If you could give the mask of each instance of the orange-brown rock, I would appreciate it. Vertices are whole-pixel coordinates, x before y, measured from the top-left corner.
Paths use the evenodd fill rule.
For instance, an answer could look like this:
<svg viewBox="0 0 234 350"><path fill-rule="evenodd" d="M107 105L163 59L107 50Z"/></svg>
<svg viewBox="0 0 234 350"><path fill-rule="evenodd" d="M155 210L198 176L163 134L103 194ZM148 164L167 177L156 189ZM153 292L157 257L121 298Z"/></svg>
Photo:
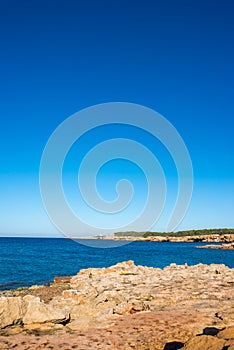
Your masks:
<svg viewBox="0 0 234 350"><path fill-rule="evenodd" d="M53 349L70 350L74 349L87 350L124 350L128 349L143 350L169 350L173 349L198 350L215 350L224 349L233 350L234 344L232 336L233 332L233 327L220 332L217 336L199 335L193 337L192 326L194 313L187 315L179 313L175 314L159 312L161 313L149 312L151 313L141 313L129 316L121 316L113 322L103 327L98 326L70 333L59 330L54 330L54 335L44 334L45 326L41 333L32 330L28 330L28 334L23 334L13 335L9 337L0 336L0 346L1 350L7 350L11 349L24 350L28 349L32 350ZM220 337L219 334L227 331L228 333L232 332L230 336ZM195 319L199 318L198 314Z"/></svg>
<svg viewBox="0 0 234 350"><path fill-rule="evenodd" d="M229 328L222 330L224 331L219 331L216 336L207 335L203 335L194 337L185 344L183 348L185 350L225 350L234 349L234 327L229 327Z"/></svg>
<svg viewBox="0 0 234 350"><path fill-rule="evenodd" d="M116 264L108 268L91 268L81 271L64 284L56 283L44 289L49 293L51 287L53 292L46 302L40 296L44 287L33 289L28 289L28 294L37 293L36 296L23 296L16 293L15 296L0 296L0 316L5 315L5 321L1 323L0 338L0 349L67 349L97 349L118 350L135 349L144 350L148 349L161 350L178 349L183 346L190 350L195 346L194 350L202 346L202 350L208 350L214 344L218 346L229 346L228 350L233 346L232 331L234 324L234 270L224 265L206 265L200 264L193 266L171 264L163 269L135 265L133 261L129 261ZM16 308L8 309L8 303L18 303L22 306ZM7 319L7 314L11 315L11 320ZM15 315L13 310L18 311Z"/></svg>
<svg viewBox="0 0 234 350"><path fill-rule="evenodd" d="M229 243L233 243L234 241L234 234L210 234L208 235L201 235L179 236L149 236L145 237L141 236L115 236L113 235L107 236L107 238L116 240L133 241L143 241L164 242L210 242Z"/></svg>
<svg viewBox="0 0 234 350"><path fill-rule="evenodd" d="M70 283L70 281L71 277L69 276L58 276L54 277L54 283L59 283L59 284L63 283L62 284L66 283Z"/></svg>

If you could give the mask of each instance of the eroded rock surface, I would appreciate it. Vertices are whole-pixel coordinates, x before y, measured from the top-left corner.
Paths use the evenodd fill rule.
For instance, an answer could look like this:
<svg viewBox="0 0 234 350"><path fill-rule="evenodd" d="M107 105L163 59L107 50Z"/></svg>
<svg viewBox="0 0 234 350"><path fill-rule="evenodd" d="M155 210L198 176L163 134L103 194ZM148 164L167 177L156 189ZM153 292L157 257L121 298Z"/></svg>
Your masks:
<svg viewBox="0 0 234 350"><path fill-rule="evenodd" d="M40 301L40 298L31 295L27 295L23 297L0 297L0 328L4 329L6 327L17 325L26 325L36 323L47 323L45 322L60 323L64 322L68 318L64 311L55 308L51 305L46 304Z"/></svg>
<svg viewBox="0 0 234 350"><path fill-rule="evenodd" d="M233 350L234 348L234 327L230 327L222 331L218 332L217 336L205 335L198 336L194 337L185 344L183 348L185 350Z"/></svg>
<svg viewBox="0 0 234 350"><path fill-rule="evenodd" d="M49 287L45 288L50 295L50 288L54 289L51 297L44 300L45 292L42 287L27 290L30 295L23 295L15 291L13 296L0 296L0 324L1 330L0 349L35 349L136 349L142 350L147 349L166 350L176 346L180 346L190 350L196 341L202 342L204 350L213 349L205 346L212 346L215 342L221 346L234 346L232 336L234 321L234 270L222 265L205 265L201 264L193 266L171 264L163 269L153 268L135 265L133 261L128 261L106 268L91 268L83 270L71 278L59 279ZM216 333L212 335L204 333L204 329L216 329Z"/></svg>

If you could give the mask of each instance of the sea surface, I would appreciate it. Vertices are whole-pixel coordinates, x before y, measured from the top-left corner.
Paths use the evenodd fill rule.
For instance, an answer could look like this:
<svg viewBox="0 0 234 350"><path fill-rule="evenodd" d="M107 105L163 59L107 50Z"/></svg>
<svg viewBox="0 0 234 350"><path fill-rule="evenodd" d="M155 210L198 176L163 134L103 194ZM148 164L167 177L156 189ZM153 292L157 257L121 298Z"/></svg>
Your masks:
<svg viewBox="0 0 234 350"><path fill-rule="evenodd" d="M75 275L81 269L89 267L107 267L121 261L130 260L134 260L136 264L162 268L172 263L194 265L199 263L208 264L214 263L219 264L224 264L230 267L234 267L234 251L207 249L197 249L194 247L205 243L177 243L165 242L161 243L155 242L134 242L115 248L101 249L80 244L72 240L67 239L43 238L6 238L0 237L0 290L10 289L38 284L44 284L53 281L54 276L71 275Z"/></svg>

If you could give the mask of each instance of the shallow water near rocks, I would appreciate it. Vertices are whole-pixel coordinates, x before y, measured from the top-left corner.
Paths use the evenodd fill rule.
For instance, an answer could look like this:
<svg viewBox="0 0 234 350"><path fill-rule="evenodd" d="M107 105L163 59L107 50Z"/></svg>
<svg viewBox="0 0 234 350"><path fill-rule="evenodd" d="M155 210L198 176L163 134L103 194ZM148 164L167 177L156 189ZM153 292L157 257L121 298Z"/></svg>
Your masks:
<svg viewBox="0 0 234 350"><path fill-rule="evenodd" d="M133 242L116 248L102 249L89 247L68 239L44 238L6 238L0 237L0 290L10 289L38 284L44 284L53 280L54 276L69 275L75 275L81 269L89 267L107 267L121 261L134 260L136 265L143 265L162 268L172 263L194 265L199 263L208 264L224 264L230 267L234 268L234 251L206 249L196 249L195 247L199 245L205 245L206 243L139 242Z"/></svg>

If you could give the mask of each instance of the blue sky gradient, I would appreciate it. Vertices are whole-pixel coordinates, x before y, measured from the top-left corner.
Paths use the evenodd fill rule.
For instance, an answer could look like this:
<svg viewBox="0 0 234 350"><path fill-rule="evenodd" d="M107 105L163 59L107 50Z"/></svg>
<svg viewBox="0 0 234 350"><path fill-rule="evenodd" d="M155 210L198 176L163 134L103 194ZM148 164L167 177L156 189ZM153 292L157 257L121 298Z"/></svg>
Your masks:
<svg viewBox="0 0 234 350"><path fill-rule="evenodd" d="M157 111L172 123L185 141L192 160L194 171L194 192L189 210L177 230L216 227L234 227L234 146L233 137L234 115L234 41L234 3L230 0L208 0L110 1L44 1L1 1L0 9L1 63L0 67L1 87L0 114L1 118L0 205L0 235L57 235L56 231L46 214L41 200L38 181L41 154L50 135L63 120L83 108L104 102L123 101L144 105ZM176 173L166 151L148 135L142 134L139 139L144 139L145 145L153 148L161 162L169 182L167 203L162 217L154 229L163 230L176 195ZM64 184L68 196L73 201L71 185L75 176L79 162L71 152L65 165ZM110 175L117 176L120 168L115 164L103 170L103 179L98 182L104 197L111 198L113 188L103 187ZM134 177L142 191L145 185L137 169L129 166L129 177ZM118 131L109 129L104 132L104 139ZM83 142L83 151L91 146L90 139ZM138 194L136 206L140 205L142 194ZM121 129L121 137L128 134L128 130ZM133 131L134 139L139 136Z"/></svg>

